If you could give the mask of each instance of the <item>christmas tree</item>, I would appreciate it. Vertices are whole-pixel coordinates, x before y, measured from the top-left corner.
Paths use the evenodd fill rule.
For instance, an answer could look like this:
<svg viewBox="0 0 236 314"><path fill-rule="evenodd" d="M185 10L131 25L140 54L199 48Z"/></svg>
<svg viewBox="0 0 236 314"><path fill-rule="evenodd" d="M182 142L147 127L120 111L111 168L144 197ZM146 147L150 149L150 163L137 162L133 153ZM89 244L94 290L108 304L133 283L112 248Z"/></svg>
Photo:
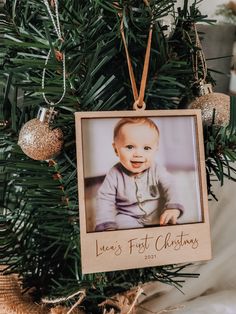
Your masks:
<svg viewBox="0 0 236 314"><path fill-rule="evenodd" d="M101 313L98 304L117 293L129 290L141 283L157 280L180 287L184 277L196 275L187 273L186 265L174 265L88 275L82 275L81 267L76 154L74 112L79 111L97 111L128 110L132 109L133 97L120 29L122 15L126 39L136 80L139 86L141 79L150 23L154 24L145 100L148 109L184 109L197 95L196 72L193 62L199 55L201 48L197 45L196 34L193 26L198 22L210 22L199 12L197 0L190 6L186 0L182 8L175 9L175 0L154 0L150 1L120 0L114 3L107 0L63 0L58 3L58 20L56 13L56 1L35 1L29 0L13 1L7 0L1 11L0 47L1 65L1 100L0 104L1 124L1 187L1 231L0 235L1 263L6 265L5 272L15 272L22 276L25 288L34 287L34 299L39 301L42 296L63 296L71 294L80 289L86 289L86 296L82 303L88 313ZM25 155L18 144L19 131L26 122L35 118L39 107L45 104L45 98L59 113L53 125L60 128L64 135L64 146L58 157L45 161L33 160ZM230 162L236 159L235 146L236 142L234 120L235 114L232 109L230 126L218 126L213 123L205 128L206 159L209 193L212 193L210 181L213 174L223 183L224 176L231 178L235 171ZM204 69L200 62L197 71L199 78L203 76ZM214 83L208 70L206 81ZM166 16L171 17L171 22L165 22Z"/></svg>

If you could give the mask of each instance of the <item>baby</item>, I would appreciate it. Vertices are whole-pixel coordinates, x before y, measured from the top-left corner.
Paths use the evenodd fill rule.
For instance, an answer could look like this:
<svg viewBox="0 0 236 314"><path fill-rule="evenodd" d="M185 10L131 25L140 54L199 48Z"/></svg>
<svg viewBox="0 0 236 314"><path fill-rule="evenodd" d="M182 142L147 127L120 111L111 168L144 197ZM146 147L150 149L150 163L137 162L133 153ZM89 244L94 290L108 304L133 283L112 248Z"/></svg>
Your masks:
<svg viewBox="0 0 236 314"><path fill-rule="evenodd" d="M138 228L156 224L164 225L171 224L176 224L177 220L183 213L183 207L178 201L176 193L176 188L173 184L170 174L162 167L154 161L159 144L159 130L155 123L150 119L145 117L130 117L120 119L114 129L113 148L120 161L110 169L98 191L97 197L96 220L96 226L95 231Z"/></svg>

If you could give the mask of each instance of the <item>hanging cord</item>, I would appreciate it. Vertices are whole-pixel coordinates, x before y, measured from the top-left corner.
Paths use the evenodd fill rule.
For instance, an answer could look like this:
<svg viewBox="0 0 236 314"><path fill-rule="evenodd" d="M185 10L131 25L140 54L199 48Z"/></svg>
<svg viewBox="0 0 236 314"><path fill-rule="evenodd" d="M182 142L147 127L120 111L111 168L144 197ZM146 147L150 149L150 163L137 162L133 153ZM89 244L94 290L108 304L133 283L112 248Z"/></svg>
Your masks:
<svg viewBox="0 0 236 314"><path fill-rule="evenodd" d="M46 68L51 54L51 50L50 50L47 55L44 68L43 70L42 79L42 83L43 97L46 103L51 106L56 105L60 103L64 97L66 92L66 80L65 59L65 53L62 53L56 50L56 54L57 60L62 61L63 74L63 91L62 95L58 101L56 102L49 101L46 96L44 91L45 87L45 82ZM48 0L42 0L45 5L49 14L56 33L59 41L63 42L63 38L62 37L60 24L59 17L58 6L58 2L57 0L53 0L53 2L55 6L55 12L56 20L54 17L51 10Z"/></svg>
<svg viewBox="0 0 236 314"><path fill-rule="evenodd" d="M135 110L143 110L147 107L144 101L144 97L145 91L148 72L150 56L151 46L153 27L153 23L151 22L147 44L143 69L141 81L139 95L138 92L132 65L128 49L124 32L124 19L121 13L118 13L121 18L120 29L121 34L124 45L127 61L129 74L132 88L132 90L135 102L134 101L133 108ZM144 0L145 4L149 5L148 1Z"/></svg>
<svg viewBox="0 0 236 314"><path fill-rule="evenodd" d="M206 83L205 81L207 76L207 65L205 57L199 37L196 25L194 22L194 28L195 36L196 46L198 49L198 50L195 56L195 60L193 60L193 66L195 78L196 79L195 84L197 84L201 82ZM198 69L198 59L200 59L201 64L203 73L203 77L201 78L199 78Z"/></svg>
<svg viewBox="0 0 236 314"><path fill-rule="evenodd" d="M211 83L206 83L207 71L207 65L205 57L199 37L196 25L194 22L195 42L195 44L198 49L196 53L192 58L194 76L195 80L192 86L194 85L198 85L199 89L199 95L202 96L213 92ZM198 63L199 59L202 67L202 77L199 77L198 68Z"/></svg>
<svg viewBox="0 0 236 314"><path fill-rule="evenodd" d="M46 103L51 106L52 105L56 105L60 103L64 97L66 92L66 81L65 64L65 55L63 52L62 57L63 75L63 92L61 98L56 102L49 101L46 97L45 92L43 92L43 97ZM51 50L50 50L47 55L44 68L43 70L42 81L42 88L44 91L45 87L45 81L46 67L48 63L51 54Z"/></svg>

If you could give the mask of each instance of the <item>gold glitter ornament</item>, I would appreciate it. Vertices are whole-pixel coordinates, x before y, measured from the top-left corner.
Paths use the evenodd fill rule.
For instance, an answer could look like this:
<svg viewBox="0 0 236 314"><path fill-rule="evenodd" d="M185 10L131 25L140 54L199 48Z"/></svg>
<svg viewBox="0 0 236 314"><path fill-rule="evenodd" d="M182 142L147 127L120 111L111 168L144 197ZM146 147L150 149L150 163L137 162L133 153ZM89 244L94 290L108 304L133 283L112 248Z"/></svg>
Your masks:
<svg viewBox="0 0 236 314"><path fill-rule="evenodd" d="M50 124L54 118L56 111L52 108L43 108L41 107L38 114L37 118L31 120L26 123L20 130L18 144L21 148L24 153L29 157L35 160L47 160L52 158L59 154L62 148L63 144L63 135L62 130L58 128L52 129Z"/></svg>
<svg viewBox="0 0 236 314"><path fill-rule="evenodd" d="M229 123L230 115L230 96L227 95L222 93L218 93L210 92L196 98L188 107L191 109L201 109L203 123L206 125L211 125L213 118L214 108L215 110L215 117L214 122L216 125L223 126L227 125Z"/></svg>

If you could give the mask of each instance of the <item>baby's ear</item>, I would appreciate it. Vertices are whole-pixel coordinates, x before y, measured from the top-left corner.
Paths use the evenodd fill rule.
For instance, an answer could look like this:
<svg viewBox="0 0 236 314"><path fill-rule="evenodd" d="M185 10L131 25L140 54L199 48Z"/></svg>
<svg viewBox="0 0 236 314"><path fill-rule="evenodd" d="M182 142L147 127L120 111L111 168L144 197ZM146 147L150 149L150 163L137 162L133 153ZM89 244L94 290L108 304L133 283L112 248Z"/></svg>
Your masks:
<svg viewBox="0 0 236 314"><path fill-rule="evenodd" d="M118 152L115 146L115 143L113 141L112 145L116 155L118 155Z"/></svg>

